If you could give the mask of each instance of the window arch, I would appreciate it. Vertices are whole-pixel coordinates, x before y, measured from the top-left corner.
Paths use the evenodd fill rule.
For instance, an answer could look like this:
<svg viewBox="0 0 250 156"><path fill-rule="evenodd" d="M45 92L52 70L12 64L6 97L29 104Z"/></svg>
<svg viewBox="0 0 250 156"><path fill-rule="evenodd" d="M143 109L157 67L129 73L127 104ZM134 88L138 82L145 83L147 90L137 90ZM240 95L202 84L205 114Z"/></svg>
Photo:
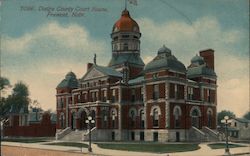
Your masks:
<svg viewBox="0 0 250 156"><path fill-rule="evenodd" d="M144 128L145 126L145 116L144 111L142 108L140 111L139 109L140 121L140 128Z"/></svg>
<svg viewBox="0 0 250 156"><path fill-rule="evenodd" d="M210 128L212 128L212 118L213 112L211 108L208 108L207 113L207 126Z"/></svg>
<svg viewBox="0 0 250 156"><path fill-rule="evenodd" d="M136 115L136 110L133 106L133 108L131 108L129 112L130 122L130 128L134 128L135 126L136 119L137 113Z"/></svg>
<svg viewBox="0 0 250 156"><path fill-rule="evenodd" d="M102 128L108 128L108 114L106 110L102 110L101 114L102 122Z"/></svg>
<svg viewBox="0 0 250 156"><path fill-rule="evenodd" d="M159 110L156 108L154 108L153 111L153 127L158 127L159 125Z"/></svg>
<svg viewBox="0 0 250 156"><path fill-rule="evenodd" d="M60 123L60 128L63 129L65 128L65 117L63 111L60 115L60 119L59 117Z"/></svg>
<svg viewBox="0 0 250 156"><path fill-rule="evenodd" d="M182 112L180 106L175 106L173 110L174 122L174 126L175 128L179 128L181 125L181 116Z"/></svg>
<svg viewBox="0 0 250 156"><path fill-rule="evenodd" d="M198 128L200 127L200 121L199 117L201 116L201 112L199 108L200 107L195 106L193 107L192 107L190 112L191 120L191 125Z"/></svg>

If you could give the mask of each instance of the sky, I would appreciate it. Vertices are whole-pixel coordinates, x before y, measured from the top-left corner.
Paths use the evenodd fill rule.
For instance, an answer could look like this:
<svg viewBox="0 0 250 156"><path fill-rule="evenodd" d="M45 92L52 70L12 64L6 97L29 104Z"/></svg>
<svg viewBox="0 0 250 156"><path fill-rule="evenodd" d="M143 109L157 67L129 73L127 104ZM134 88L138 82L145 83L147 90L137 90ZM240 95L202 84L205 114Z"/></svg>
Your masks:
<svg viewBox="0 0 250 156"><path fill-rule="evenodd" d="M73 71L77 76L77 78L81 78L86 72L86 64L93 61L94 52L97 54L97 64L106 66L111 58L111 40L110 36L113 25L120 17L121 13L124 8L124 0L6 0L1 0L0 12L1 50L1 72L2 76L9 78L12 85L19 81L23 81L28 85L30 92L30 98L33 100L38 100L42 108L56 110L56 87L69 71ZM159 48L165 44L179 60L188 66L192 57L199 53L199 51L210 48L215 50L215 68L218 78L218 111L225 110L229 110L234 112L239 118L249 110L249 0L244 0L137 0L138 5L127 4L131 16L138 22L142 34L141 41L141 56L146 64L155 57ZM59 13L66 14L68 16L52 16Z"/></svg>

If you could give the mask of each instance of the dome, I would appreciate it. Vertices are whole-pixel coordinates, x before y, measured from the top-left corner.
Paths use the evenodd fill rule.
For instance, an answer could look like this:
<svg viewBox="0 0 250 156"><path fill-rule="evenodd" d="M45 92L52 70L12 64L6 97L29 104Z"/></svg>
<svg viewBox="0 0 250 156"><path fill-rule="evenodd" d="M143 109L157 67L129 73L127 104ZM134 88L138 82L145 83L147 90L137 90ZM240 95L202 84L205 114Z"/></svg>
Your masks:
<svg viewBox="0 0 250 156"><path fill-rule="evenodd" d="M171 55L171 50L164 45L158 50L158 54L168 53L166 54Z"/></svg>
<svg viewBox="0 0 250 156"><path fill-rule="evenodd" d="M136 21L131 18L128 10L125 9L122 13L122 14L119 20L114 24L112 32L124 31L129 32L140 32L139 27Z"/></svg>
<svg viewBox="0 0 250 156"><path fill-rule="evenodd" d="M204 64L204 60L203 57L197 55L195 56L191 59L191 63L197 64L197 62L200 66L200 64Z"/></svg>
<svg viewBox="0 0 250 156"><path fill-rule="evenodd" d="M184 64L177 60L175 56L171 55L171 50L164 46L158 50L158 55L151 61L145 66L144 71L146 72L160 70L164 69L168 69L180 72L186 72L186 68L185 68ZM164 54L166 55L163 55Z"/></svg>
<svg viewBox="0 0 250 156"><path fill-rule="evenodd" d="M57 89L62 88L77 88L78 86L78 81L75 74L71 71L67 73L65 77L65 79L64 79L58 84Z"/></svg>
<svg viewBox="0 0 250 156"><path fill-rule="evenodd" d="M76 79L76 75L71 71L70 72L69 71L65 77L65 79L72 79L70 78Z"/></svg>

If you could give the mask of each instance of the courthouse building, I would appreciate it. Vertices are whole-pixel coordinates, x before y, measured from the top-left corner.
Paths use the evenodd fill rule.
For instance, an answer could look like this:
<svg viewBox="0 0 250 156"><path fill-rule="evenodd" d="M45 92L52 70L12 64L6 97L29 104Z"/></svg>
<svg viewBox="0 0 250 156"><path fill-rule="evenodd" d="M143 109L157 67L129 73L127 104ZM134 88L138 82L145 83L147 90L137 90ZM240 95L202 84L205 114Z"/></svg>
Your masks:
<svg viewBox="0 0 250 156"><path fill-rule="evenodd" d="M141 38L140 28L136 21L131 17L129 11L123 10L120 18L113 26L111 36L112 54L112 58L107 66L100 66L94 57L93 63L87 63L87 71L83 77L77 78L73 72L69 72L56 88L57 110L57 133L65 133L63 136L71 135L86 131L87 127L85 121L89 115L95 120L93 135L93 140L132 140L159 141L163 142L168 141L179 141L201 139L207 139L211 136L216 136L216 119L217 95L216 74L214 70L214 50L210 49L200 51L199 55L189 56L191 60L190 64L186 66L174 56L175 52L168 48L164 45L154 52L155 56L153 60L146 64L142 61L140 48Z"/></svg>

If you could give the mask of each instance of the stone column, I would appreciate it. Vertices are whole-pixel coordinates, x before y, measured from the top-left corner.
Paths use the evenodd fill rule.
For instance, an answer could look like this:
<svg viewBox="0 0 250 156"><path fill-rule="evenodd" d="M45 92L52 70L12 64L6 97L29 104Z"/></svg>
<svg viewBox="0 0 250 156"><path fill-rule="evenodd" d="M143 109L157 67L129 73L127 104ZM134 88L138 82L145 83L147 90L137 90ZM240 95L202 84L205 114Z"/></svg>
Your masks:
<svg viewBox="0 0 250 156"><path fill-rule="evenodd" d="M144 93L143 96L144 110L145 119L144 124L144 126L146 130L148 126L147 125L147 121L148 123L147 119L148 121L147 116L147 100L146 96L147 98L146 93L147 95L146 90L146 84L143 84L143 88L142 86L143 92Z"/></svg>

